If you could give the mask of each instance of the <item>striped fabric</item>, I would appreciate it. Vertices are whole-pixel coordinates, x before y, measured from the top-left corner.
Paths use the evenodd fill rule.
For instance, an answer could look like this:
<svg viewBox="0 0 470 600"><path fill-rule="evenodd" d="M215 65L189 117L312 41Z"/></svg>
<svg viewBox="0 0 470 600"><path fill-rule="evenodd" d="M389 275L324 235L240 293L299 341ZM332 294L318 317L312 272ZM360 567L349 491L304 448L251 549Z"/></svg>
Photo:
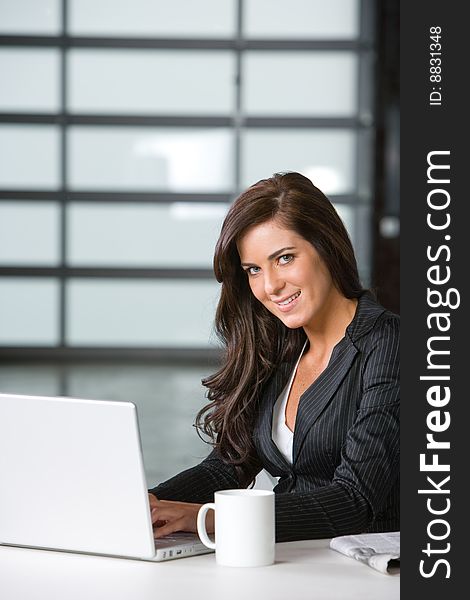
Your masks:
<svg viewBox="0 0 470 600"><path fill-rule="evenodd" d="M264 468L272 475L280 478L276 488L276 541L289 541L358 533L399 530L399 318L376 303L369 293L364 293L359 300L357 311L343 338L334 349L328 367L302 395L297 413L293 447L293 463L289 464L272 440L273 407L293 368L293 364L286 364L272 377L264 392L259 416L254 428L254 441L259 460L259 470ZM200 465L179 474L151 490L158 498L200 503L213 501L213 492L240 486L233 467L223 462L214 450Z"/></svg>

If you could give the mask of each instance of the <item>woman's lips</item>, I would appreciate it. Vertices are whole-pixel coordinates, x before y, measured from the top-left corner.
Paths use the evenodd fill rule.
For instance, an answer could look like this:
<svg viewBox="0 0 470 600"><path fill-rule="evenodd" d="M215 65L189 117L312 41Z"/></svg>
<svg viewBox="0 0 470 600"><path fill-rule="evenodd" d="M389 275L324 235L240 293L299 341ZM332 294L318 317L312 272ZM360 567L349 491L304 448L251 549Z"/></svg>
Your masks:
<svg viewBox="0 0 470 600"><path fill-rule="evenodd" d="M299 291L294 294L293 294L288 298L280 303L281 302L275 302L281 312L288 312L292 310L296 305L298 303L301 292Z"/></svg>

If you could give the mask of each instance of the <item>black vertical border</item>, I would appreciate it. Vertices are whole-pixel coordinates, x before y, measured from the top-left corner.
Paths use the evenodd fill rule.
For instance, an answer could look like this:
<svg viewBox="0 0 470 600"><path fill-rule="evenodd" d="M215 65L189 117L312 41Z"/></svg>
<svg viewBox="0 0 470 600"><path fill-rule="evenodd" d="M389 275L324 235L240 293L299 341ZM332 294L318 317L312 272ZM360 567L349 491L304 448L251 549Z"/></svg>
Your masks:
<svg viewBox="0 0 470 600"><path fill-rule="evenodd" d="M467 570L464 543L469 528L466 520L468 447L467 416L468 392L464 375L470 368L465 345L468 328L466 268L467 244L466 206L468 194L464 187L467 170L466 132L468 125L465 88L468 28L461 3L430 0L424 3L401 1L400 83L401 95L401 305L402 327L402 471L401 580L402 598L451 599L466 595L464 577ZM434 435L437 440L450 442L450 449L437 451L439 463L450 465L450 472L423 472L420 468L420 454L426 453L429 464L435 451L427 449L428 419L433 407L427 402L427 391L431 385L449 385L451 396L448 404L441 408L442 420L446 410L451 418L449 429ZM450 165L450 183L438 185L427 181L428 152L449 151L449 156L442 156L434 161ZM454 309L446 307L430 308L427 297L428 288L440 290L444 296L451 287L460 294L460 305ZM430 27L440 27L441 81L430 81L431 52L439 47L431 48ZM428 344L430 336L450 336L448 341L433 342L450 354L441 356L434 362L450 366L449 370L428 368ZM442 187L451 195L448 209L436 212L428 206L428 192ZM451 324L449 332L439 332L433 320L430 326L426 319L433 312L448 313ZM451 277L447 283L436 285L429 282L428 268L436 264ZM438 486L450 474L450 480L439 487L449 490L448 494L418 494L419 489L433 489L426 476L432 477ZM452 220L445 230L432 230L427 223L428 214L443 223L447 211ZM450 381L435 382L420 380L421 375L449 375ZM441 91L441 105L430 106L431 91ZM435 510L451 506L444 515L432 515L427 505L428 497ZM433 263L427 256L429 246L433 257L442 246L448 246L450 254L444 249ZM441 518L449 523L449 530L444 523L431 525L432 520ZM428 531L444 539L432 540ZM427 554L428 542L432 551Z"/></svg>

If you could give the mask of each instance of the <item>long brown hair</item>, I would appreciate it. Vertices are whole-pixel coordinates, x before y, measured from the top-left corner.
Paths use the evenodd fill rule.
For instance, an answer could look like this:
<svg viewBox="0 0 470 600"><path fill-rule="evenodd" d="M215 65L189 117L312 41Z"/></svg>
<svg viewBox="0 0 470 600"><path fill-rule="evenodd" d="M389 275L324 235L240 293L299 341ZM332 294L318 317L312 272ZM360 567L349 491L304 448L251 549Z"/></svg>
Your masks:
<svg viewBox="0 0 470 600"><path fill-rule="evenodd" d="M346 229L330 201L307 177L295 172L275 173L271 178L261 180L248 188L234 201L225 218L215 250L214 261L215 276L222 285L215 320L215 330L225 349L221 369L201 382L209 389L207 396L210 402L197 414L196 423L198 429L211 438L223 459L235 465L242 485L247 485L251 479L255 460L252 432L263 387L274 371L284 361L291 360L298 354L305 338L304 329L289 329L257 300L251 291L246 274L241 267L237 243L250 228L272 219L300 235L314 246L327 267L338 290L347 298L357 298L363 290L360 283L354 251Z"/></svg>

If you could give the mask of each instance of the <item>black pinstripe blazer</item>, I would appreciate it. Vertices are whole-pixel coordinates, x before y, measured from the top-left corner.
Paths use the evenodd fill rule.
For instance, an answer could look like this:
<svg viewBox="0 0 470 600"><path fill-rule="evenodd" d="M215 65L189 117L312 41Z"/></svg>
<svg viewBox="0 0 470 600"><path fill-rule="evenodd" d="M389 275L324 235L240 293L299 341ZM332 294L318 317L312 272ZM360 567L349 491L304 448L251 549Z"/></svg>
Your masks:
<svg viewBox="0 0 470 600"><path fill-rule="evenodd" d="M327 367L301 397L297 413L293 444L293 464L288 463L272 440L272 420L275 401L285 385L294 365L286 364L272 377L263 393L260 413L254 428L254 441L259 460L259 469L264 468L272 475L280 478L276 488L276 539L282 541L326 537L358 532L399 530L399 317L385 310L366 292L360 298L354 319L347 328L345 336L335 347ZM240 487L233 466L226 465L214 451L199 465L181 473L151 490L158 498L200 503L212 501L215 490Z"/></svg>

